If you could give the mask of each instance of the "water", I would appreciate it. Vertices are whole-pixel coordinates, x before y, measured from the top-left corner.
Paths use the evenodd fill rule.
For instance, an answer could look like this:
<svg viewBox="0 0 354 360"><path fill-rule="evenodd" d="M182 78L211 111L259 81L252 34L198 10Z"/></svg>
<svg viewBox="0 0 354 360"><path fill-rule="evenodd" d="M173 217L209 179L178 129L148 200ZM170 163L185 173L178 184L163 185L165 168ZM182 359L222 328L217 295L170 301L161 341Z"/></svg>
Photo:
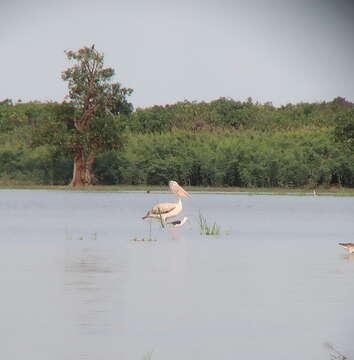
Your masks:
<svg viewBox="0 0 354 360"><path fill-rule="evenodd" d="M354 257L338 246L337 242L354 242L354 198L203 194L193 194L193 198L184 200L184 213L191 221L180 228L165 230L157 223L152 223L151 236L154 241L133 241L149 237L149 221L140 219L156 201L172 201L171 194L140 193L1 190L0 195L0 287L0 358L5 360L59 360L146 359L151 355L151 360L204 359L255 359L322 360L330 357L324 344L327 340L350 359L354 359ZM221 227L221 236L200 236L197 220L198 210L211 222L216 221Z"/></svg>

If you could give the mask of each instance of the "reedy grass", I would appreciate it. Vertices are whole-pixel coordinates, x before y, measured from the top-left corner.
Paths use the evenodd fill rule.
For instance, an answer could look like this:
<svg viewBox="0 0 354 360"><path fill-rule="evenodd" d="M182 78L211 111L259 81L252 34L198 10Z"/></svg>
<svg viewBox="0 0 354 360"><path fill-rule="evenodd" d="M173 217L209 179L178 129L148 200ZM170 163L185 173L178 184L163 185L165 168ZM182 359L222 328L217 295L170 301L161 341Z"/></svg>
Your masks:
<svg viewBox="0 0 354 360"><path fill-rule="evenodd" d="M152 230L151 232L152 226L152 221L149 221L149 232L148 237L145 238L143 237L140 238L136 236L131 240L134 241L143 241L150 242L157 241L156 239L152 237Z"/></svg>
<svg viewBox="0 0 354 360"><path fill-rule="evenodd" d="M97 240L98 237L97 232L94 233L90 235L86 235L86 237L83 235L77 236L73 236L70 232L66 231L65 234L65 240Z"/></svg>
<svg viewBox="0 0 354 360"><path fill-rule="evenodd" d="M145 239L144 237L140 238L136 236L135 237L131 239L131 241L142 242L156 242L157 240L158 239L151 238L147 238Z"/></svg>
<svg viewBox="0 0 354 360"><path fill-rule="evenodd" d="M151 351L147 352L143 357L143 360L150 360L152 359L153 351Z"/></svg>
<svg viewBox="0 0 354 360"><path fill-rule="evenodd" d="M159 220L162 228L165 228L165 224L166 225L162 217L162 214L160 208L158 208L159 214L158 213L159 217ZM151 229L151 222L150 224L150 231Z"/></svg>
<svg viewBox="0 0 354 360"><path fill-rule="evenodd" d="M199 216L198 216L200 231L200 235L213 235L215 236L220 234L220 226L215 223L217 222L214 222L212 226L208 225L206 218L199 212Z"/></svg>

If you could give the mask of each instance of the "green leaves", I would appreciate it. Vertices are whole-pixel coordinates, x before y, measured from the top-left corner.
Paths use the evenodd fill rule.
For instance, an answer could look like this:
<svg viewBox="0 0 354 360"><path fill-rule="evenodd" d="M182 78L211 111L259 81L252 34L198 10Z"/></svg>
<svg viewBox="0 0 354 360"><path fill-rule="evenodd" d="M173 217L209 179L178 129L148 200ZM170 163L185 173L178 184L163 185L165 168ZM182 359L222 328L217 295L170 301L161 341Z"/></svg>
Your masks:
<svg viewBox="0 0 354 360"><path fill-rule="evenodd" d="M115 71L111 68L104 68L104 55L92 47L84 47L75 52L71 50L66 51L67 58L75 64L62 73L62 79L68 82L69 92L68 96L74 109L73 123L74 131L68 131L65 140L69 140L76 164L74 168L73 186L89 184L93 178L91 171L94 160L98 153L121 147L122 139L119 129L118 122L114 117L120 114L129 114L133 109L132 105L127 101L127 96L131 95L133 89L122 88L120 82L110 83Z"/></svg>
<svg viewBox="0 0 354 360"><path fill-rule="evenodd" d="M125 160L121 165L122 182L140 184L145 183L158 185L164 184L172 178L189 185L217 186L264 187L282 187L328 185L335 181L339 181L342 185L353 186L353 182L354 162L348 153L341 152L331 136L331 129L319 129L314 131L301 130L286 132L267 133L251 131L239 131L216 133L204 132L194 133L178 130L169 133L157 134L130 134L127 139L127 143L122 154Z"/></svg>
<svg viewBox="0 0 354 360"><path fill-rule="evenodd" d="M269 103L262 104L249 101L238 101L227 98L220 98L210 102L197 102L183 101L172 105L154 106L144 109L139 109L133 114L130 129L135 132L162 132L177 129L193 131L221 131L226 129L235 130L255 130L265 132L280 130L287 130L304 129L311 130L323 127L330 127L336 125L336 117L345 113L354 106L343 99L339 102L338 97L331 102L290 104L276 108Z"/></svg>
<svg viewBox="0 0 354 360"><path fill-rule="evenodd" d="M75 64L62 73L62 79L68 82L69 92L69 97L76 110L76 125L79 130L85 129L87 122L87 118L91 118L96 115L103 114L108 111L114 114L119 114L121 109L123 113L127 113L132 110L132 106L127 102L126 97L131 95L133 89L122 88L120 83L116 82L112 84L111 80L115 73L112 68L104 68L104 55L98 51L93 47L84 47L75 52L71 50L66 51L67 58Z"/></svg>
<svg viewBox="0 0 354 360"><path fill-rule="evenodd" d="M327 103L299 104L275 108L268 104L259 104L249 101L243 102L222 98L214 101L197 103L186 101L167 106L155 106L145 109L138 109L131 115L132 106L127 99L133 90L124 88L117 82L104 81L93 86L104 85L97 93L99 98L87 103L89 111L83 111L85 104L73 99L62 103L42 103L34 102L13 104L8 99L0 103L0 177L31 180L42 183L68 183L73 160L78 151L84 152L87 158L93 154L97 159L93 169L100 184L164 184L172 178L187 185L259 187L291 187L339 184L345 186L354 186L353 125L353 105L339 98ZM90 48L74 59L83 59L96 51ZM104 100L99 106L92 105L104 96ZM85 119L85 126L79 127L81 119Z"/></svg>
<svg viewBox="0 0 354 360"><path fill-rule="evenodd" d="M348 111L344 113L339 114L336 118L335 136L336 140L342 144L346 147L351 151L354 152L354 107Z"/></svg>

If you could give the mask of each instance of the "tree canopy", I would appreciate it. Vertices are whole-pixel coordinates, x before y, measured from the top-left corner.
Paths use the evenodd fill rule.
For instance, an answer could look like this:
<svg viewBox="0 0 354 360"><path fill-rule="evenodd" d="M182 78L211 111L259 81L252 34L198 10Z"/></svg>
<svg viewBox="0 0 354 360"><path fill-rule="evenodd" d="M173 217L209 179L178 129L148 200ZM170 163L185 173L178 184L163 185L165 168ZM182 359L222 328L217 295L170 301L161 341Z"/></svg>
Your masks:
<svg viewBox="0 0 354 360"><path fill-rule="evenodd" d="M354 153L354 109L350 108L347 112L341 113L336 117L336 122L335 133L336 139L351 151Z"/></svg>
<svg viewBox="0 0 354 360"><path fill-rule="evenodd" d="M196 185L253 187L260 186L272 187L327 186L333 185L354 186L354 160L352 143L350 139L353 119L353 104L342 98L336 98L329 102L290 104L280 107L252 102L250 98L245 102L232 99L221 98L208 102L193 102L185 101L170 105L138 109L127 115L96 114L88 127L97 127L84 135L76 129L73 120L76 109L71 101L60 103L15 103L8 101L0 103L0 182L26 182L40 184L67 184L71 179L73 167L72 160L75 155L75 146L84 142L95 143L94 134L99 131L101 137L98 141L110 146L97 146L93 168L97 183L104 184L164 184L172 178L184 184ZM124 129L124 148L118 143ZM111 142L114 135L120 138ZM31 147L31 143L37 143L35 147ZM43 132L46 136L43 142Z"/></svg>
<svg viewBox="0 0 354 360"><path fill-rule="evenodd" d="M93 44L91 47L84 47L75 52L71 50L66 51L67 58L74 64L62 73L62 79L68 82L68 90L67 101L60 105L54 107L50 118L40 123L35 130L32 144L36 146L46 144L50 145L55 151L59 151L73 158L74 164L72 181L71 186L80 186L92 184L95 180L92 169L96 156L101 152L117 149L122 146L122 128L124 124L119 116L129 114L133 109L132 104L128 102L127 97L131 95L132 89L122 87L119 82L110 82L115 74L113 68L104 68L104 55L96 50Z"/></svg>

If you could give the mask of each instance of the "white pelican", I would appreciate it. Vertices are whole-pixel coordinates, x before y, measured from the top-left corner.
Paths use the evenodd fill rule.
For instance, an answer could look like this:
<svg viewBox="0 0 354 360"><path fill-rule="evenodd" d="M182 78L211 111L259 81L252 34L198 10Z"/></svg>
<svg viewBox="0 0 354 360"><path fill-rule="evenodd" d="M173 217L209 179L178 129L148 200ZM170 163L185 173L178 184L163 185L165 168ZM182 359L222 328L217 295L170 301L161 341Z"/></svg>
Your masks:
<svg viewBox="0 0 354 360"><path fill-rule="evenodd" d="M354 253L354 243L339 243L339 245L345 248L350 252L348 253Z"/></svg>
<svg viewBox="0 0 354 360"><path fill-rule="evenodd" d="M176 195L177 199L177 203L159 203L152 208L147 213L142 219L151 218L158 219L162 221L163 225L168 224L174 226L181 226L187 221L186 217L179 221L170 222L166 222L166 219L177 216L182 210L182 204L181 197L191 197L191 195L185 190L175 181L169 181L168 185L170 190Z"/></svg>

